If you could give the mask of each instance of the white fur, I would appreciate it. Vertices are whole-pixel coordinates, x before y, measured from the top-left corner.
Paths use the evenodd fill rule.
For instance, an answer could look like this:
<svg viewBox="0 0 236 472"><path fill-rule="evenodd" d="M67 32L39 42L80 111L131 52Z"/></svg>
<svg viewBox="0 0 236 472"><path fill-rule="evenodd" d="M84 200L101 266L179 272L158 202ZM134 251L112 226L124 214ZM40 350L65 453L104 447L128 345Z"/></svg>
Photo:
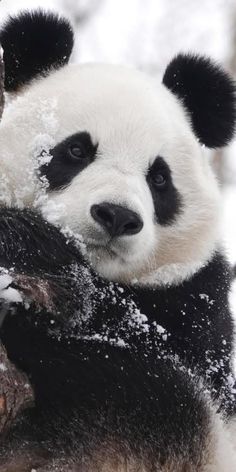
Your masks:
<svg viewBox="0 0 236 472"><path fill-rule="evenodd" d="M235 472L236 468L236 451L235 446L236 442L235 435L235 431L232 426L233 420L231 424L227 426L227 425L222 419L219 414L214 413L212 419L212 428L211 432L207 441L208 443L206 448L205 457L205 464L203 467L202 472Z"/></svg>
<svg viewBox="0 0 236 472"><path fill-rule="evenodd" d="M129 282L134 278L142 283L152 276L153 283L158 283L158 276L153 278L153 272L171 264L180 268L179 277L169 269L167 283L177 282L201 265L209 258L218 240L218 209L219 197L217 184L203 151L192 131L190 124L181 104L162 84L140 72L124 67L93 64L95 65L71 65L53 73L47 78L35 81L24 93L10 104L4 113L0 129L1 168L0 189L0 202L20 205L38 205L49 219L55 218L55 208L58 223L81 235L88 246L88 253L93 265L105 277ZM89 131L94 143L98 143L99 154L95 161L77 176L66 189L48 194L46 187L42 189L37 178L38 156L41 149L50 147L78 131ZM174 223L165 227L157 224L154 219L154 209L151 194L145 178L148 168L159 154L163 157L171 169L173 181L183 200L183 210ZM105 201L124 205L138 213L144 222L143 230L137 235L120 237L110 243L104 231L92 218L90 212L91 206ZM114 252L116 256L112 258L105 246ZM98 245L97 249L89 244Z"/></svg>

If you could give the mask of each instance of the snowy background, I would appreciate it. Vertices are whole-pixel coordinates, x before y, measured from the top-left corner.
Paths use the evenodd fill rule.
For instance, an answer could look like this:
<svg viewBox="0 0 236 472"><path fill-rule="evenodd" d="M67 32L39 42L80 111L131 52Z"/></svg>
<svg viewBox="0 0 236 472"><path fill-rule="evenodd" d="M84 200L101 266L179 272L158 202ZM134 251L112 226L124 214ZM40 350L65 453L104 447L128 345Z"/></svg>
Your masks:
<svg viewBox="0 0 236 472"><path fill-rule="evenodd" d="M179 51L190 51L208 55L220 62L236 77L236 0L203 0L199 2L192 0L61 0L0 0L0 26L9 14L14 14L21 9L33 9L39 7L56 11L66 15L71 21L76 32L76 43L72 61L77 62L91 61L104 62L127 63L134 64L160 77L169 61ZM222 233L228 255L232 263L236 263L236 141L225 152L213 153L212 157L222 188ZM231 299L236 313L236 282Z"/></svg>

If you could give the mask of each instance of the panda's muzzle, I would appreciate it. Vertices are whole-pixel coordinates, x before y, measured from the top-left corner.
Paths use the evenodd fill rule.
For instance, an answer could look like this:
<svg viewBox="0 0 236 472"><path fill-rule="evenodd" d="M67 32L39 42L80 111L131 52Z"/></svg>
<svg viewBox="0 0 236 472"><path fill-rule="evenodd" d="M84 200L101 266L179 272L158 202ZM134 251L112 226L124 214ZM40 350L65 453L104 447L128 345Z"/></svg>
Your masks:
<svg viewBox="0 0 236 472"><path fill-rule="evenodd" d="M143 222L137 213L123 206L104 202L100 204L93 204L90 210L92 216L94 220L102 226L111 237L134 235L138 233L142 230L143 226Z"/></svg>

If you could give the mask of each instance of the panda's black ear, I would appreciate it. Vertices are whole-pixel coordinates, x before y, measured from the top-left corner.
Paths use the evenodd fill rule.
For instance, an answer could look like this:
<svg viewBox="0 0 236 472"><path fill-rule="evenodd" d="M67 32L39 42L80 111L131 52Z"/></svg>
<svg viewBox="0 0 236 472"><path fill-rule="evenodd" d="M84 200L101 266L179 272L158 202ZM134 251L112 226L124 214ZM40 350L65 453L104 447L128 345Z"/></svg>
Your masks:
<svg viewBox="0 0 236 472"><path fill-rule="evenodd" d="M10 17L0 31L0 42L4 52L3 57L5 65L5 90L11 92L17 91L20 87L39 75L42 74L46 75L52 68L58 68L67 63L72 51L74 39L73 31L69 22L55 14L51 13L46 13L40 10L30 12L24 12L15 17Z"/></svg>
<svg viewBox="0 0 236 472"><path fill-rule="evenodd" d="M201 143L210 148L217 148L225 145L232 139L235 130L236 114L236 105L235 84L228 74L217 65L213 63L207 58L199 56L180 54L171 61L166 70L163 79L163 83L181 100L191 119L193 130Z"/></svg>

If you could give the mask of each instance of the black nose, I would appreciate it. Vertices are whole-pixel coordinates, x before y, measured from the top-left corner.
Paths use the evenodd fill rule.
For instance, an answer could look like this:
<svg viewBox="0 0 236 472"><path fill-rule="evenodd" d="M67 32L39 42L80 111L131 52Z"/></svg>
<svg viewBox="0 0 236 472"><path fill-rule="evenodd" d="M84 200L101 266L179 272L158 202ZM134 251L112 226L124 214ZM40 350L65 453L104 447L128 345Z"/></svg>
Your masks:
<svg viewBox="0 0 236 472"><path fill-rule="evenodd" d="M99 223L112 237L124 235L133 235L139 233L143 227L143 223L138 214L122 206L104 202L100 204L96 204L91 207L91 214L95 221Z"/></svg>

